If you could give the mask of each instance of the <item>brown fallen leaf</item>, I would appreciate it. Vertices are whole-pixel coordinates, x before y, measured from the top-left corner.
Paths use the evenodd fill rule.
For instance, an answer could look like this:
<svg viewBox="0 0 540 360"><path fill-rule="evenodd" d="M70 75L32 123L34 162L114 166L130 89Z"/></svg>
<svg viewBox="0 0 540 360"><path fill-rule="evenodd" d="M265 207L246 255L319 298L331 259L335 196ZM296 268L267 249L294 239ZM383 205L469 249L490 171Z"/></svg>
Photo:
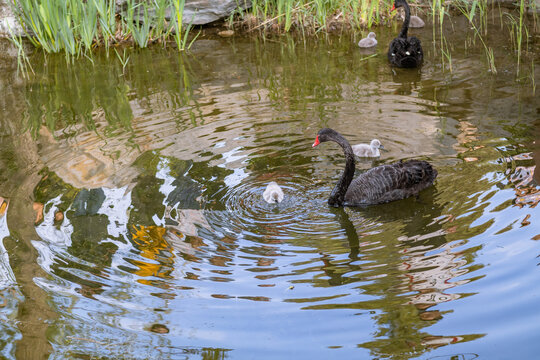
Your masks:
<svg viewBox="0 0 540 360"><path fill-rule="evenodd" d="M234 35L234 31L232 30L225 30L218 32L218 35L222 37L230 37Z"/></svg>
<svg viewBox="0 0 540 360"><path fill-rule="evenodd" d="M524 226L530 225L530 221L527 220L532 216L529 214L527 214L525 218L522 220L521 225Z"/></svg>
<svg viewBox="0 0 540 360"><path fill-rule="evenodd" d="M43 219L43 214L44 204L42 203L34 202L33 205L33 209L36 214L35 223L36 224L40 223Z"/></svg>
<svg viewBox="0 0 540 360"><path fill-rule="evenodd" d="M55 221L59 221L57 222L63 221L64 217L63 213L61 211L57 211L55 214Z"/></svg>

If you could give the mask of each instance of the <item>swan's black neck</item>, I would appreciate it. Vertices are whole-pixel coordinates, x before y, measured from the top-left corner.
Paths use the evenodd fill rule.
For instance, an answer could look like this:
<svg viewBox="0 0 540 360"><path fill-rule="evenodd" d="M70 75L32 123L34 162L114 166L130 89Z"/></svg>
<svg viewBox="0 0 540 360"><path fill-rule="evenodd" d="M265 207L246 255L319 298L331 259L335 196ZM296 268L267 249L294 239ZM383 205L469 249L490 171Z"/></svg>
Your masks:
<svg viewBox="0 0 540 360"><path fill-rule="evenodd" d="M405 38L406 40L408 31L410 20L410 10L409 6L406 1L401 2L401 6L403 6L405 13L405 17L399 37L404 38Z"/></svg>
<svg viewBox="0 0 540 360"><path fill-rule="evenodd" d="M345 169L340 179L333 190L330 196L328 201L329 205L337 207L338 206L342 206L344 202L345 195L349 186L353 179L355 171L355 159L353 151L350 145L346 139L338 133L333 136L329 139L339 144L342 148L344 152L346 163Z"/></svg>

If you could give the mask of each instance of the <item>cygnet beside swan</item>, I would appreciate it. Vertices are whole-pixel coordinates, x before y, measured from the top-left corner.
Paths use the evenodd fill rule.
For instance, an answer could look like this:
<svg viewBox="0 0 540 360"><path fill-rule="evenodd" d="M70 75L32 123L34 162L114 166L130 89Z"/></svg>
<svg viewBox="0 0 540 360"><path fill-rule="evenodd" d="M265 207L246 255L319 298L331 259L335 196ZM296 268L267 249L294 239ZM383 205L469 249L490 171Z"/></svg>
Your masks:
<svg viewBox="0 0 540 360"><path fill-rule="evenodd" d="M377 45L376 35L374 32L370 32L367 37L360 40L358 44L359 47L364 48L368 48L373 47Z"/></svg>
<svg viewBox="0 0 540 360"><path fill-rule="evenodd" d="M263 194L263 196L264 200L268 203L280 203L284 198L284 194L282 190L277 183L272 181L267 186Z"/></svg>
<svg viewBox="0 0 540 360"><path fill-rule="evenodd" d="M425 26L425 23L420 17L413 15L410 16L409 28L421 28ZM403 21L405 21L405 18L402 14L401 19Z"/></svg>
<svg viewBox="0 0 540 360"><path fill-rule="evenodd" d="M378 166L364 172L355 178L355 159L351 146L343 136L334 130L327 128L318 131L313 147L327 141L334 141L342 147L346 161L345 169L340 179L332 191L328 201L330 206L358 206L379 204L402 199L412 196L417 196L419 192L431 186L437 176L437 171L427 161L414 160L402 161L395 163Z"/></svg>
<svg viewBox="0 0 540 360"><path fill-rule="evenodd" d="M413 15L410 18L409 28L421 28L425 26L425 23L420 17Z"/></svg>
<svg viewBox="0 0 540 360"><path fill-rule="evenodd" d="M360 144L352 145L352 149L355 155L361 157L379 157L380 153L379 149L384 149L384 147L378 139L373 139L369 145L367 144Z"/></svg>

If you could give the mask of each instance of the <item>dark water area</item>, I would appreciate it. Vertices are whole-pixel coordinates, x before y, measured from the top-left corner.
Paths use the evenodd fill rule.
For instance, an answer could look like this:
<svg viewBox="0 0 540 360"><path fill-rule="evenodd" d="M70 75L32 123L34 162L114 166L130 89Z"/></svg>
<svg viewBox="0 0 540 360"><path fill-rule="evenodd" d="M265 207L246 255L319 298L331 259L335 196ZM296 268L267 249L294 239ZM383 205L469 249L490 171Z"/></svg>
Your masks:
<svg viewBox="0 0 540 360"><path fill-rule="evenodd" d="M451 67L444 61L431 26L413 31L425 48L425 65L419 70L391 69L386 60L386 46L398 28L375 28L380 43L374 51L362 51L356 46L361 34L306 39L288 36L220 38L202 35L189 53L179 54L173 49L132 50L125 68L115 55L78 59L67 65L64 56L32 56L35 77L20 78L8 43L0 60L2 96L0 100L0 233L4 243L0 250L0 357L8 359L325 359L329 358L390 359L533 359L540 353L540 275L539 174L540 106L538 84L538 33L530 34L531 54L523 57L520 79L516 81L516 55L507 31L491 31L487 40L493 47L498 74L489 73L483 47L460 17L445 27L451 50ZM324 126L338 130L354 144L379 138L388 151L375 160L358 159L357 173L376 165L414 158L428 160L440 172L435 185L414 198L366 208L330 208L326 201L344 166L343 151L333 143L311 148L316 132ZM286 199L276 206L265 203L261 195L270 180L283 187Z"/></svg>

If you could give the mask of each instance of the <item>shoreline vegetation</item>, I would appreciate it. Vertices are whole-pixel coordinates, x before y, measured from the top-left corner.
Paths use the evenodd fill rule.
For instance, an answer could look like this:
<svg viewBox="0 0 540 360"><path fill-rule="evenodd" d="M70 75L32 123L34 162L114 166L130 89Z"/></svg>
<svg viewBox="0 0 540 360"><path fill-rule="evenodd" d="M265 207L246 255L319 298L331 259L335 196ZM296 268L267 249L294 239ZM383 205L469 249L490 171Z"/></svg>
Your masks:
<svg viewBox="0 0 540 360"><path fill-rule="evenodd" d="M175 47L180 51L188 50L201 33L201 28L183 23L185 0L126 0L120 7L115 0L11 0L12 9L23 29L27 39L38 49L42 49L44 53L64 53L67 58L87 57L91 59L93 50L104 47L108 55L111 46L121 61L129 61L115 49L120 46L144 48L152 44ZM396 13L391 12L392 0L381 2L377 0L278 0L269 1L251 0L252 6L246 9L238 8L223 23L229 29L222 32L225 37L237 32L250 34L258 33L262 36L292 32L301 36L315 36L328 33L355 32L381 25L385 25L396 17ZM451 51L443 31L443 24L446 18L453 16L465 16L474 32L474 40L479 39L484 48L490 72L496 73L493 51L485 40L488 36L488 10L502 7L501 3L491 2L487 0L453 0L445 2L441 0L422 0L418 2L411 0L409 3L414 13L418 11L433 24L434 39L438 39L443 66L452 71ZM517 76L523 58L522 54L529 51L529 39L531 32L538 31L538 11L535 0L517 0L517 11L500 16L512 38L517 54ZM24 74L32 70L30 61L26 54L23 37L13 35L9 37L19 50L18 63ZM532 15L528 15L530 8Z"/></svg>

